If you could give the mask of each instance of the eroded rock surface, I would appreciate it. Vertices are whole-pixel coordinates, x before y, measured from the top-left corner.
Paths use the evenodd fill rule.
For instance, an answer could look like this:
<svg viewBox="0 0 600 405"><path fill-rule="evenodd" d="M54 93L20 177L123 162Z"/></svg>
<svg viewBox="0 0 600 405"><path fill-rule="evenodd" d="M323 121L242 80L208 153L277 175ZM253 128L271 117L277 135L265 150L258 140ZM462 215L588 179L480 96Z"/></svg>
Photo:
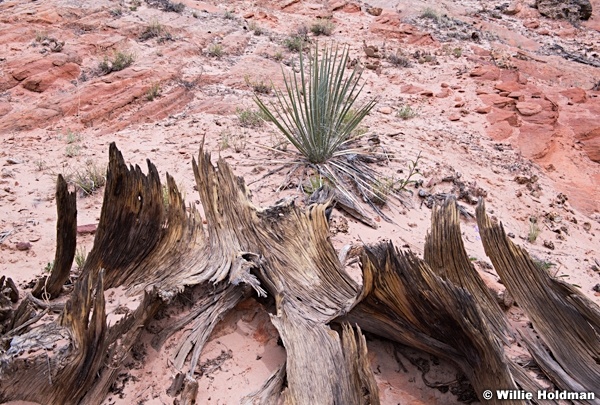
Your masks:
<svg viewBox="0 0 600 405"><path fill-rule="evenodd" d="M555 19L580 20L588 20L592 14L592 3L588 0L536 0L536 6L541 14L547 17Z"/></svg>

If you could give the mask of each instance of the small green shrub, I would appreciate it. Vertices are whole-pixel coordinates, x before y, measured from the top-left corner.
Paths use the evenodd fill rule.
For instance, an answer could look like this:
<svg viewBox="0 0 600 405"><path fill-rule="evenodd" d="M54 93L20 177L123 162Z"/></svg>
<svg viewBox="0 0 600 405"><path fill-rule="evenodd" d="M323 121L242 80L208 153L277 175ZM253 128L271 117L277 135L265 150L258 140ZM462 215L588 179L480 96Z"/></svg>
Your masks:
<svg viewBox="0 0 600 405"><path fill-rule="evenodd" d="M120 8L114 8L116 9L111 9L109 12L111 15L112 16L117 18L122 16L122 9Z"/></svg>
<svg viewBox="0 0 600 405"><path fill-rule="evenodd" d="M417 114L412 108L410 105L406 104L401 107L400 108L397 113L396 116L401 119L406 120L410 119L416 116Z"/></svg>
<svg viewBox="0 0 600 405"><path fill-rule="evenodd" d="M394 182L393 190L397 192L405 191L409 185L414 184L418 184L418 180L414 180L414 176L419 174L418 164L422 154L419 153L416 158L416 159L409 162L408 175L404 178L398 180Z"/></svg>
<svg viewBox="0 0 600 405"><path fill-rule="evenodd" d="M70 130L67 130L66 137L66 142L67 144L71 144L79 142L81 139L81 137L79 133L74 132Z"/></svg>
<svg viewBox="0 0 600 405"><path fill-rule="evenodd" d="M528 242L534 244L537 239L541 231L538 224L538 220L535 216L530 218L529 227L529 232L527 238Z"/></svg>
<svg viewBox="0 0 600 405"><path fill-rule="evenodd" d="M427 63L432 64L439 64L435 55L434 55L429 52L424 52L418 51L413 55L419 64L423 64Z"/></svg>
<svg viewBox="0 0 600 405"><path fill-rule="evenodd" d="M268 84L262 81L253 84L252 87L255 93L266 94L270 94L272 87Z"/></svg>
<svg viewBox="0 0 600 405"><path fill-rule="evenodd" d="M309 30L307 26L305 25L301 25L301 26L297 28L295 36L296 35L301 37L306 41L308 41L308 36Z"/></svg>
<svg viewBox="0 0 600 405"><path fill-rule="evenodd" d="M421 18L434 20L434 21L438 22L441 18L439 14L436 10L433 9L428 7L423 10L420 16Z"/></svg>
<svg viewBox="0 0 600 405"><path fill-rule="evenodd" d="M231 20L235 19L235 15L233 11L229 10L227 10L226 12L225 10L224 17L226 19Z"/></svg>
<svg viewBox="0 0 600 405"><path fill-rule="evenodd" d="M135 55L133 53L123 52L117 52L113 60L112 65L112 71L119 71L124 69L132 65L135 59Z"/></svg>
<svg viewBox="0 0 600 405"><path fill-rule="evenodd" d="M250 21L248 24L248 29L254 33L254 35L258 36L263 35L266 31L261 27L254 21Z"/></svg>
<svg viewBox="0 0 600 405"><path fill-rule="evenodd" d="M394 176L390 177L382 177L375 182L371 191L372 191L371 201L378 206L384 206L388 201L390 196L396 195L407 190L408 186L418 182L414 178L419 172L418 166L420 158L420 153L415 160L409 162L408 173L405 178L398 178Z"/></svg>
<svg viewBox="0 0 600 405"><path fill-rule="evenodd" d="M139 38L141 41L145 41L152 38L159 37L164 33L166 32L165 28L157 21L153 21L148 25L142 33Z"/></svg>
<svg viewBox="0 0 600 405"><path fill-rule="evenodd" d="M411 66L410 58L404 55L396 53L388 56L387 59L390 63L397 67L401 67L406 68Z"/></svg>
<svg viewBox="0 0 600 405"><path fill-rule="evenodd" d="M80 271L83 267L86 261L87 257L87 253L85 248L81 248L83 249L78 249L76 250L75 259L75 263L77 267Z"/></svg>
<svg viewBox="0 0 600 405"><path fill-rule="evenodd" d="M220 135L221 135L220 150L224 150L229 148L230 146L230 139L231 135L230 131L222 131Z"/></svg>
<svg viewBox="0 0 600 405"><path fill-rule="evenodd" d="M35 165L37 171L43 171L45 168L46 170L47 165L46 163L43 159L39 158L34 161L34 165Z"/></svg>
<svg viewBox="0 0 600 405"><path fill-rule="evenodd" d="M67 145L65 149L65 156L69 158L77 156L80 154L80 150L81 148L79 144L78 144L81 139L80 133L74 132L69 129L65 135L65 141Z"/></svg>
<svg viewBox="0 0 600 405"><path fill-rule="evenodd" d="M284 39L284 45L289 51L294 52L301 52L307 45L307 40L302 36L300 35L294 34Z"/></svg>
<svg viewBox="0 0 600 405"><path fill-rule="evenodd" d="M531 257L531 258L533 262L536 266L537 267L542 270L546 270L546 271L555 266L556 266L556 264L552 262L540 259L535 257Z"/></svg>
<svg viewBox="0 0 600 405"><path fill-rule="evenodd" d="M272 87L271 85L266 83L265 81L261 79L257 81L254 81L250 80L249 76L247 74L244 79L247 85L252 88L255 93L264 94L270 94Z"/></svg>
<svg viewBox="0 0 600 405"><path fill-rule="evenodd" d="M112 72L120 71L132 65L135 60L135 56L132 52L116 51L113 56L111 60L106 56L99 65L99 69L102 74L108 74Z"/></svg>
<svg viewBox="0 0 600 405"><path fill-rule="evenodd" d="M156 98L157 98L161 95L161 91L160 84L158 83L154 83L148 90L146 94L146 97L148 101L152 101Z"/></svg>
<svg viewBox="0 0 600 405"><path fill-rule="evenodd" d="M379 206L384 206L387 202L390 195L394 190L394 179L385 177L374 183L372 202Z"/></svg>
<svg viewBox="0 0 600 405"><path fill-rule="evenodd" d="M310 196L311 195L321 187L325 184L325 180L322 176L318 175L313 175L309 177L308 178L307 183L303 184L302 188L305 194L309 195Z"/></svg>
<svg viewBox="0 0 600 405"><path fill-rule="evenodd" d="M221 58L224 54L223 47L221 44L211 44L207 50L207 54L211 57L217 58Z"/></svg>
<svg viewBox="0 0 600 405"><path fill-rule="evenodd" d="M81 149L79 145L68 145L65 149L65 156L69 158L77 156L80 154L80 149Z"/></svg>
<svg viewBox="0 0 600 405"><path fill-rule="evenodd" d="M100 167L92 161L88 161L84 168L75 171L70 177L70 181L81 191L82 195L87 196L91 195L106 184L106 169Z"/></svg>
<svg viewBox="0 0 600 405"><path fill-rule="evenodd" d="M224 150L231 147L235 153L240 153L241 151L245 150L247 143L245 135L238 133L232 134L230 130L225 130L220 133L221 139L220 146L220 150Z"/></svg>
<svg viewBox="0 0 600 405"><path fill-rule="evenodd" d="M36 31L35 36L35 41L37 42L41 42L45 40L49 39L47 32L43 31Z"/></svg>
<svg viewBox="0 0 600 405"><path fill-rule="evenodd" d="M260 112L255 110L249 109L245 109L237 108L236 112L240 126L250 128L256 128L264 126L264 119Z"/></svg>
<svg viewBox="0 0 600 405"><path fill-rule="evenodd" d="M53 269L54 265L54 261L50 262L48 262L44 268L44 272L51 273Z"/></svg>
<svg viewBox="0 0 600 405"><path fill-rule="evenodd" d="M335 25L329 20L320 20L318 21L317 21L311 25L310 30L315 36L325 35L326 36L330 36L335 28Z"/></svg>

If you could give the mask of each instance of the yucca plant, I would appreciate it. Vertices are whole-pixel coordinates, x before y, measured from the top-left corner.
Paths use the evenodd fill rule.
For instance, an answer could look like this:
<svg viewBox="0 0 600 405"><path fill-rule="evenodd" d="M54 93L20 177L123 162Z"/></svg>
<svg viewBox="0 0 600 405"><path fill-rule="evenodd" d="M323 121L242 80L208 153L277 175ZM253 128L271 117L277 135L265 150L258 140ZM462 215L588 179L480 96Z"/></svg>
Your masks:
<svg viewBox="0 0 600 405"><path fill-rule="evenodd" d="M386 219L374 202L381 200L379 179L383 177L368 164L383 157L358 145L358 140L365 132L356 130L359 124L369 113L376 104L376 99L371 99L362 103L357 102L359 96L364 87L360 82L362 70L357 68L346 74L349 57L347 47L341 51L332 47L323 49L322 54L316 46L306 63L306 57L300 53L300 72L284 76L285 90L275 90L276 100L268 105L256 94L254 99L266 118L274 124L297 150L297 157L289 163L295 164L293 171L301 166L310 167L314 173L327 179L327 183L332 185L357 205L356 192L377 212Z"/></svg>
<svg viewBox="0 0 600 405"><path fill-rule="evenodd" d="M305 59L300 52L300 74L284 75L285 93L277 91L277 103L272 105L273 111L259 97L255 97L255 101L268 119L273 122L285 136L310 163L321 164L337 155L349 153L348 146L354 140L353 131L375 105L375 100L370 100L358 108L352 109L364 85L359 87L359 83L362 71L355 68L349 76L344 74L348 60L348 48L344 49L339 55L338 49L325 48L321 58L316 46L308 67L308 76L305 70Z"/></svg>

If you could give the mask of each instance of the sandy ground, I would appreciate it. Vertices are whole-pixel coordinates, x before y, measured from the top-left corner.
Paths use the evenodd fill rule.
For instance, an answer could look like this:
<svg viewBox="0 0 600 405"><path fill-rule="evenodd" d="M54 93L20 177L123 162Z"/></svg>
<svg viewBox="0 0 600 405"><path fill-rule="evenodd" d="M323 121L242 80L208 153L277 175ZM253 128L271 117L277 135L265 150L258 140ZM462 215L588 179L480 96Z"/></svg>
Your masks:
<svg viewBox="0 0 600 405"><path fill-rule="evenodd" d="M539 260L549 263L551 274L577 286L599 305L600 261L600 170L572 132L540 141L545 122L526 121L519 128L496 118L503 110L477 111L488 104L485 95L498 94L494 86L526 75L528 85L555 101L560 118L552 124L553 135L594 113L600 92L590 90L599 77L598 68L570 61L547 52L550 41L571 50L600 44L597 10L591 21L577 27L542 18L526 3L516 16L489 17L478 2L371 1L369 5L385 9L380 17L343 8L331 12L331 3L297 1L282 9L278 2L237 2L221 5L187 0L183 14L163 12L140 3L100 1L83 8L68 1L54 0L43 4L5 0L0 5L0 35L11 40L0 41L0 65L6 74L14 59L40 56L35 33L45 32L66 41L65 50L78 55L79 78L59 78L42 92L33 92L19 85L4 89L0 95L0 108L10 106L11 122L2 121L0 215L0 274L12 277L22 290L30 287L53 259L56 239L54 184L57 174L74 175L90 164L105 166L109 143L116 142L127 162L145 168L149 158L161 172L173 175L189 203L198 204L190 163L203 140L215 158L223 157L248 184L256 205L266 206L287 195L304 201L295 178L285 179L285 171L264 178L265 173L289 159L289 152L273 150L283 142L274 127L267 124L254 128L242 127L236 110L253 108L251 82L272 80L276 87L282 86L282 71L297 63L297 56L281 45L289 33L319 17L333 16L335 34L320 41L350 46L351 57L370 64L363 50L363 40L389 54L399 50L411 59L411 67L398 68L383 58L377 70L364 69L365 97L378 96L378 105L364 121L365 139L376 139L392 159L379 169L388 176L402 176L418 155L420 188L429 194L455 192L452 177L485 194L488 213L501 220L510 236ZM264 308L249 300L222 321L205 346L197 373L200 404L234 404L257 387L284 362L285 352ZM458 402L456 394L427 387L414 359L421 357L433 366L425 381L446 382L456 380L455 369L425 355L397 349L390 343L369 336L369 352L383 404L411 403L446 404ZM151 347L153 328L147 328L105 404L165 404L174 401L166 392L177 372L172 365L173 352L184 331L167 340L158 352ZM371 229L335 210L331 238L337 249L349 243L371 243L387 239L421 254L432 213L413 187L409 207L396 204L385 209L393 224L376 217L379 229ZM491 289L504 291L493 270L489 270L474 220L462 221L465 246ZM98 62L113 49L130 49L137 57L131 68L102 77L93 77ZM102 201L102 190L78 197L78 224L97 224ZM153 21L164 25L173 40L137 40L144 27ZM465 24L445 28L429 19L419 17L427 6ZM85 100L59 117L36 118L52 101L73 107L74 100ZM134 306L122 292L106 291L111 307ZM580 106L559 92L574 88L583 89L588 101ZM490 66L500 71L498 78L489 80L470 74L479 66ZM111 97L111 82L138 96L119 103L119 96ZM517 328L528 324L518 306L507 313ZM79 234L79 251L90 252L94 235ZM162 95L152 102L145 97L152 84L159 83ZM220 44L225 54L218 59L208 55L209 47ZM408 105L416 114L406 121L396 114ZM540 234L530 243L531 217L536 219ZM523 23L536 19L542 28L527 30ZM511 57L520 51L535 57L527 60ZM575 35L553 33L576 28ZM479 32L477 41L467 39L472 32ZM415 52L428 55L421 64ZM355 264L347 270L360 277ZM553 35L538 33L547 26ZM225 18L225 10L232 10L232 19ZM255 35L257 25L266 32ZM58 6L60 18L51 13Z"/></svg>

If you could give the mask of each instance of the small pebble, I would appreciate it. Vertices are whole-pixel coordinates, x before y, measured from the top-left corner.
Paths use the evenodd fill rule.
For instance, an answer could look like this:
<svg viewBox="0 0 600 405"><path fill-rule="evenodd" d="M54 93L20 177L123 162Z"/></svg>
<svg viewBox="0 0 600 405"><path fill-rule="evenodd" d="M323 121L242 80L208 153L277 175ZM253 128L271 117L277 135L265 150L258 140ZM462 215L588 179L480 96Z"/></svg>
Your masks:
<svg viewBox="0 0 600 405"><path fill-rule="evenodd" d="M16 247L17 250L21 251L25 251L29 250L32 246L32 244L28 242L17 242Z"/></svg>
<svg viewBox="0 0 600 405"><path fill-rule="evenodd" d="M8 163L6 164L12 165L21 164L22 162L21 160L14 158L8 158L6 162Z"/></svg>

